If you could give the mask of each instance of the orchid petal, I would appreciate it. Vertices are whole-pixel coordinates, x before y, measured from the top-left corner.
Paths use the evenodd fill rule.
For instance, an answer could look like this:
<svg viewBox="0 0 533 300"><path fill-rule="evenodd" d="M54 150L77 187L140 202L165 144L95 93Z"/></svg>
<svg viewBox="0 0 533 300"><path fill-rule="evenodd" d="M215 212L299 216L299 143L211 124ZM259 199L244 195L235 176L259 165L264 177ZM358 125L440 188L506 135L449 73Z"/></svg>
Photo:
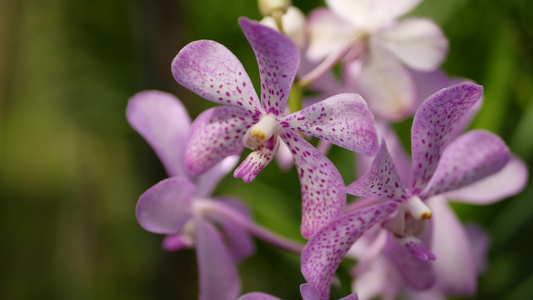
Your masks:
<svg viewBox="0 0 533 300"><path fill-rule="evenodd" d="M362 63L358 80L358 84L363 93L364 98L368 101L369 106L374 113L383 117L389 120L400 120L411 114L416 103L415 86L409 74L406 69L390 51L386 49L375 40L371 38L369 44L370 50L366 55L362 57Z"/></svg>
<svg viewBox="0 0 533 300"><path fill-rule="evenodd" d="M260 145L256 150L251 152L245 160L235 169L234 174L234 178L242 178L244 182L252 182L256 177L272 160L279 146L279 140L274 136L263 145Z"/></svg>
<svg viewBox="0 0 533 300"><path fill-rule="evenodd" d="M481 130L474 130L466 133L456 139L443 150L442 156L432 178L424 190L420 193L420 197L423 199L457 189L478 181L496 173L503 168L510 158L509 150L503 141L497 136L489 132Z"/></svg>
<svg viewBox="0 0 533 300"><path fill-rule="evenodd" d="M213 102L240 108L252 114L262 110L256 93L249 77L241 63L232 52L222 45L216 42L207 40L199 40L191 43L184 47L177 55L172 62L171 66L173 76L178 83L202 97Z"/></svg>
<svg viewBox="0 0 533 300"><path fill-rule="evenodd" d="M401 60L408 66L413 69L421 71L432 71L438 68L446 56L448 49L448 41L439 27L432 21L428 19L419 19L411 18L399 22L394 26L383 30L379 32L379 37L384 46Z"/></svg>
<svg viewBox="0 0 533 300"><path fill-rule="evenodd" d="M237 299L239 300L281 300L278 298L264 293L258 292L251 292L253 293L248 293Z"/></svg>
<svg viewBox="0 0 533 300"><path fill-rule="evenodd" d="M399 205L395 202L389 202L377 205L352 212L336 219L327 225L323 227L313 235L304 248L301 255L301 265L302 273L307 282L311 283L319 289L322 298L329 299L329 290L336 270L348 250L363 233L372 226L385 220Z"/></svg>
<svg viewBox="0 0 533 300"><path fill-rule="evenodd" d="M425 290L431 288L434 284L436 279L432 261L428 260L423 261L415 257L408 248L403 245L398 244L390 235L384 250L386 256L395 268L407 286L415 290Z"/></svg>
<svg viewBox="0 0 533 300"><path fill-rule="evenodd" d="M413 193L418 193L428 183L436 168L443 150L449 141L449 137L457 123L461 120L473 105L480 99L482 92L482 86L469 83L464 83L444 89L434 94L427 99L418 110L414 118L411 131L412 163L412 171L411 184Z"/></svg>
<svg viewBox="0 0 533 300"><path fill-rule="evenodd" d="M398 277L395 271L385 257L379 255L369 266L369 267L356 273L352 286L352 290L357 291L358 296L362 299L373 299L377 298L382 299L395 299L400 286Z"/></svg>
<svg viewBox="0 0 533 300"><path fill-rule="evenodd" d="M300 136L291 131L285 130L280 136L284 141L293 154L300 180L302 195L302 217L301 232L303 237L308 238L319 229L342 214L346 200L346 196L343 190L344 186L343 179L336 168L331 161L321 154L311 145Z"/></svg>
<svg viewBox="0 0 533 300"><path fill-rule="evenodd" d="M139 224L146 230L154 233L167 234L176 234L191 217L191 200L195 191L195 187L189 180L179 177L171 177L160 182L150 188L144 193L140 197L136 207L136 213Z"/></svg>
<svg viewBox="0 0 533 300"><path fill-rule="evenodd" d="M418 100L417 103L417 107L421 106L424 101L433 94L438 91L445 88L449 87L453 85L450 79L447 74L443 71L439 69L435 71L429 72L424 72L412 70L408 70L415 84L416 88L416 92Z"/></svg>
<svg viewBox="0 0 533 300"><path fill-rule="evenodd" d="M220 237L214 226L199 217L195 217L196 242L196 248L199 273L199 286L200 290L199 297L200 300L220 299L221 300L233 300L237 298L240 292L241 287L236 267L234 261Z"/></svg>
<svg viewBox="0 0 533 300"><path fill-rule="evenodd" d="M194 175L201 175L228 156L241 153L243 146L243 138L247 130L254 122L254 118L250 116L247 112L238 108L228 107L216 107L207 110L200 114L193 123L189 142L185 151L184 158L187 169Z"/></svg>
<svg viewBox="0 0 533 300"><path fill-rule="evenodd" d="M396 167L399 176L403 183L408 183L410 179L411 159L410 155L406 151L404 147L399 138L391 126L387 125L384 121L378 125L378 132L381 137L387 142L387 147Z"/></svg>
<svg viewBox="0 0 533 300"><path fill-rule="evenodd" d="M450 294L467 296L476 292L477 272L474 257L471 249L471 245L465 229L451 208L443 197L432 197L427 201L433 212L432 218L433 220L433 239L432 248L438 258L434 263L434 268L437 280L436 286L442 291Z"/></svg>
<svg viewBox="0 0 533 300"><path fill-rule="evenodd" d="M194 242L190 235L185 234L177 233L179 234L168 235L163 239L162 244L162 248L167 251L178 251L178 250L191 248L194 246Z"/></svg>
<svg viewBox="0 0 533 300"><path fill-rule="evenodd" d="M352 24L340 18L329 10L324 8L319 8L314 10L309 14L307 23L309 35L309 45L305 56L312 61L318 61L324 58L330 54L335 53L347 46L346 44L355 33L355 29Z"/></svg>
<svg viewBox="0 0 533 300"><path fill-rule="evenodd" d="M468 239L471 245L471 250L472 250L476 268L478 274L483 272L487 269L488 261L488 253L490 242L490 238L487 231L479 225L474 223L468 223L465 227Z"/></svg>
<svg viewBox="0 0 533 300"><path fill-rule="evenodd" d="M394 163L391 158L384 139L376 156L369 172L355 182L348 186L345 190L348 193L356 196L373 197L394 200L407 200L408 194L398 174Z"/></svg>
<svg viewBox="0 0 533 300"><path fill-rule="evenodd" d="M292 168L294 164L294 160L291 152L284 142L280 139L279 148L276 154L276 160L279 166L282 171L287 172Z"/></svg>
<svg viewBox="0 0 533 300"><path fill-rule="evenodd" d="M513 155L507 164L500 171L481 180L457 190L452 191L446 194L446 196L454 201L472 204L491 204L517 194L524 188L527 183L528 177L528 171L527 167L523 161L517 157Z"/></svg>
<svg viewBox="0 0 533 300"><path fill-rule="evenodd" d="M395 19L410 11L418 5L422 0L326 0L328 7L334 12L355 24L368 28L375 28Z"/></svg>
<svg viewBox="0 0 533 300"><path fill-rule="evenodd" d="M225 158L220 162L206 172L202 175L197 178L196 186L197 188L196 192L196 196L199 198L209 197L218 184L230 171L234 169L237 164L239 160L239 155L233 155Z"/></svg>
<svg viewBox="0 0 533 300"><path fill-rule="evenodd" d="M254 243L252 239L246 230L242 227L234 223L230 220L217 216L213 215L213 217L219 225L224 234L224 237L228 246L231 255L235 262L238 263L245 259L249 257L254 253L255 249ZM233 207L235 204L224 200L225 204L229 204Z"/></svg>
<svg viewBox="0 0 533 300"><path fill-rule="evenodd" d="M127 119L130 124L150 145L161 161L168 175L172 177L174 176L187 177L189 176L185 168L183 158L186 142L189 136L191 121L185 108L177 98L170 94L158 91L143 91L133 96L129 101L126 113Z"/></svg>
<svg viewBox="0 0 533 300"><path fill-rule="evenodd" d="M320 293L316 287L313 284L308 283L300 285L300 292L303 300L321 300Z"/></svg>
<svg viewBox="0 0 533 300"><path fill-rule="evenodd" d="M326 99L283 118L280 123L284 127L296 131L305 133L323 139L352 151L360 153L369 156L374 156L378 149L378 143L375 120L372 114L368 108L365 101L358 94L340 94Z"/></svg>
<svg viewBox="0 0 533 300"><path fill-rule="evenodd" d="M239 23L255 54L258 63L261 81L262 103L264 108L267 113L271 112L280 117L284 113L291 87L299 65L299 52L297 48L287 36L275 30L243 17L240 17Z"/></svg>

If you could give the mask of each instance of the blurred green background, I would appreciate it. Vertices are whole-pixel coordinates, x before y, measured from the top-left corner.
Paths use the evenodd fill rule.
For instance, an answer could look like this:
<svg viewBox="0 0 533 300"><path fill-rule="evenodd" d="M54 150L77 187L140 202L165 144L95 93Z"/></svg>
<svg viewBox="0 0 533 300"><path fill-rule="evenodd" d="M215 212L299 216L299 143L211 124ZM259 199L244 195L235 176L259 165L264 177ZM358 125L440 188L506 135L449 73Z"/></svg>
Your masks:
<svg viewBox="0 0 533 300"><path fill-rule="evenodd" d="M160 247L161 237L144 231L136 222L134 210L138 195L166 176L158 160L144 141L127 124L124 116L128 98L143 89L159 89L176 94L188 106L193 117L212 104L180 87L170 75L170 62L184 45L198 39L212 39L224 44L240 58L257 87L258 77L255 58L237 24L238 16L261 19L254 0L219 1L139 0L0 0L0 212L0 299L196 299L197 277L194 251L164 252ZM485 87L485 104L473 127L489 129L501 135L515 153L532 166L533 130L533 0L426 0L412 15L431 17L440 25L450 41L450 53L443 67L450 75L471 78ZM529 184L522 194L492 206L479 207L460 205L453 206L463 220L476 220L489 229L492 239L489 270L480 278L478 299L533 299L533 220L533 185ZM239 180L227 177L218 193L238 196L250 205L257 221L290 238L299 239L299 186L295 170L282 177L277 167L271 165L254 183L244 184ZM244 263L240 269L245 291L260 290L288 299L299 299L298 285L303 282L297 257L258 242L258 255ZM352 154L334 148L330 158L340 167L347 183L353 181ZM316 0L293 0L305 13L325 3ZM349 263L341 267L341 273L349 269Z"/></svg>

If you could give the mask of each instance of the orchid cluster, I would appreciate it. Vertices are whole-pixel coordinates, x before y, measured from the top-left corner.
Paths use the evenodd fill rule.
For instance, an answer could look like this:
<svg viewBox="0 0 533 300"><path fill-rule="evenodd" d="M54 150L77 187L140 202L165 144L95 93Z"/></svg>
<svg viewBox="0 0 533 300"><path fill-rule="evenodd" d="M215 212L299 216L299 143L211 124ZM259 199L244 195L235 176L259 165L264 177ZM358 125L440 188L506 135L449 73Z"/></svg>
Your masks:
<svg viewBox="0 0 533 300"><path fill-rule="evenodd" d="M196 248L199 272L199 299L279 299L260 292L242 295L237 264L254 254L253 236L301 257L301 271L306 281L299 287L303 299L329 299L337 268L345 258L358 261L352 270L352 293L342 299L394 299L402 296L411 299L440 299L450 295L471 295L475 293L478 274L483 270L488 244L487 235L477 226L464 227L446 200L477 204L489 204L518 193L525 185L527 171L523 162L511 154L504 142L495 134L482 130L465 130L481 106L483 87L465 80L450 80L439 68L447 53L448 42L436 24L424 18L400 18L419 4L420 0L326 0L327 7L314 9L307 17L286 1L259 1L265 18L259 22L243 17L237 20L256 57L260 75L260 91L258 95L240 60L222 44L208 40L195 41L181 49L171 64L172 75L179 84L207 100L220 104L201 113L192 123L185 108L176 97L160 91L144 91L131 98L127 110L127 118L132 127L148 142L160 159L170 177L149 188L139 199L136 211L139 224L148 231L164 235L163 248L170 251L186 248ZM237 199L227 196L211 196L219 181L229 172L246 182L253 182L275 157L283 169L296 167L301 187L301 235L308 240L304 246L288 240L255 223L245 205ZM348 185L327 155L330 144L356 152L358 180ZM390 124L413 116L409 156ZM246 146L251 152L243 159L238 158ZM332 74L335 66L340 66L340 79ZM347 205L347 194L358 197Z"/></svg>

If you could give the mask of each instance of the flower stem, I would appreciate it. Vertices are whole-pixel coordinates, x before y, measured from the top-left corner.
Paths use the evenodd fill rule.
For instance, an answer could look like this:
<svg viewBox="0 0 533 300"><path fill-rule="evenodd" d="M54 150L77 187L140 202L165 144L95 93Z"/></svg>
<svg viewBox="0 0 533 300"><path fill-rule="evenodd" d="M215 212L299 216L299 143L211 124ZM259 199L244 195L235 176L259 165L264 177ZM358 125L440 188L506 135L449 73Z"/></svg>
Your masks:
<svg viewBox="0 0 533 300"><path fill-rule="evenodd" d="M293 85L290 92L288 101L290 112L293 113L301 110L302 108L303 91L302 87L298 84L293 84Z"/></svg>
<svg viewBox="0 0 533 300"><path fill-rule="evenodd" d="M258 238L283 250L297 254L300 254L304 246L299 243L291 241L274 233L267 229L253 222L245 216L219 201L203 200L198 200L195 205L198 209L205 213L206 212L215 214L245 229L250 233L254 235Z"/></svg>
<svg viewBox="0 0 533 300"><path fill-rule="evenodd" d="M327 56L320 64L308 73L306 75L302 76L298 84L303 88L307 87L326 73L348 53L350 49L352 49L356 43L366 38L368 34L364 31L358 31L349 39L345 42L343 46L338 48Z"/></svg>

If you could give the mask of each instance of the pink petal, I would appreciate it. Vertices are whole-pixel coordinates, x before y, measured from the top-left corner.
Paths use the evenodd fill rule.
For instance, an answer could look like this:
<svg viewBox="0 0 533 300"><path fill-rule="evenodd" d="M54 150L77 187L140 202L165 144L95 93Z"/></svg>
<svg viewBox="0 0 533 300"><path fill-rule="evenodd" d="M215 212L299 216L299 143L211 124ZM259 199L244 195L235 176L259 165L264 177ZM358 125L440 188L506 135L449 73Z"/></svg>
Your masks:
<svg viewBox="0 0 533 300"><path fill-rule="evenodd" d="M276 115L280 116L284 113L291 87L299 65L299 52L297 48L287 36L275 30L243 17L239 18L240 25L254 52L258 63L261 81L262 104L267 113L271 112Z"/></svg>
<svg viewBox="0 0 533 300"><path fill-rule="evenodd" d="M390 27L379 32L379 37L384 46L412 69L429 72L437 69L445 58L448 50L448 41L439 27L432 21L428 19L416 18L410 18L399 22L394 26Z"/></svg>
<svg viewBox="0 0 533 300"><path fill-rule="evenodd" d="M219 163L197 178L196 185L197 189L196 192L196 196L200 198L209 197L218 184L230 171L234 169L237 164L239 160L239 155L233 155L225 158Z"/></svg>
<svg viewBox="0 0 533 300"><path fill-rule="evenodd" d="M366 56L362 56L362 63L358 83L365 99L367 100L370 108L375 114L379 115L388 120L398 121L403 119L412 113L416 100L415 87L412 79L406 69L390 51L384 48L377 40L371 39L369 45L369 50Z"/></svg>
<svg viewBox="0 0 533 300"><path fill-rule="evenodd" d="M189 135L191 121L185 108L177 98L170 94L158 91L143 91L133 96L129 101L126 113L127 120L130 124L150 145L159 157L169 176L189 177L184 165L183 155Z"/></svg>
<svg viewBox="0 0 533 300"><path fill-rule="evenodd" d="M197 262L198 260L199 286L200 290L199 299L204 300L218 299L223 300L233 300L237 298L240 293L241 286L236 266L234 261L213 225L205 221L199 217L195 217L196 242Z"/></svg>
<svg viewBox="0 0 533 300"><path fill-rule="evenodd" d="M475 294L477 283L477 271L471 245L465 229L451 208L443 197L433 197L428 200L428 205L432 208L433 216L432 214L434 232L432 248L438 258L434 263L434 268L437 280L436 286L442 291L454 295L469 296Z"/></svg>
<svg viewBox="0 0 533 300"><path fill-rule="evenodd" d="M308 17L307 27L309 35L309 45L305 56L310 60L315 62L323 59L331 53L337 52L346 47L346 42L355 32L354 25L347 21L340 18L329 10L324 8L319 8L312 10Z"/></svg>
<svg viewBox="0 0 533 300"><path fill-rule="evenodd" d="M321 300L320 293L317 288L314 285L308 283L300 285L300 292L303 300Z"/></svg>
<svg viewBox="0 0 533 300"><path fill-rule="evenodd" d="M512 155L510 160L500 171L481 180L457 190L452 191L446 194L447 197L453 201L482 205L491 204L517 194L522 191L527 183L528 177L528 170L526 165L521 159L513 155Z"/></svg>
<svg viewBox="0 0 533 300"><path fill-rule="evenodd" d="M201 40L190 43L181 50L174 59L171 66L173 76L178 83L204 98L213 102L237 107L254 114L262 110L255 91L248 75L239 60L225 47L217 42L205 40Z"/></svg>
<svg viewBox="0 0 533 300"><path fill-rule="evenodd" d="M332 11L355 24L357 24L366 28L377 28L407 13L417 6L422 0L326 0L327 5Z"/></svg>
<svg viewBox="0 0 533 300"><path fill-rule="evenodd" d="M346 200L346 196L343 191L344 185L342 178L338 171L331 161L321 154L311 145L300 136L289 130L285 130L280 136L292 152L300 179L302 195L302 217L301 232L304 237L308 238L319 229L342 214Z"/></svg>
<svg viewBox="0 0 533 300"><path fill-rule="evenodd" d="M242 178L244 182L252 182L256 177L272 160L279 146L279 142L278 137L274 136L263 145L260 145L256 150L252 151L244 161L235 169L234 174L234 178Z"/></svg>
<svg viewBox="0 0 533 300"><path fill-rule="evenodd" d="M186 249L193 248L194 246L194 242L192 238L188 235L186 234L177 233L179 234L168 235L163 239L162 244L162 248L167 251L177 251L182 249Z"/></svg>
<svg viewBox="0 0 533 300"><path fill-rule="evenodd" d="M304 45L306 41L306 34L305 30L306 20L304 13L298 8L294 6L290 6L287 11L282 17L283 29L285 33L300 50ZM274 18L269 16L262 19L260 23L273 29L277 30L277 26Z"/></svg>
<svg viewBox="0 0 533 300"><path fill-rule="evenodd" d="M352 151L360 153L368 156L372 156L378 151L378 143L375 120L372 114L368 108L365 101L358 94L339 94L317 103L285 117L280 122L282 126L292 130L305 133L323 139Z"/></svg>
<svg viewBox="0 0 533 300"><path fill-rule="evenodd" d="M255 251L255 246L251 237L246 229L237 225L232 221L214 214L210 215L210 217L216 220L222 230L225 241L228 246L231 255L235 262L237 263L251 256ZM236 211L241 212L241 214L247 218L250 218L247 208L241 202L231 199L222 199L221 202Z"/></svg>
<svg viewBox="0 0 533 300"><path fill-rule="evenodd" d="M414 118L411 131L411 142L413 163L412 168L412 187L415 194L424 188L431 178L436 168L443 150L449 141L449 137L457 123L461 120L473 105L475 105L482 95L482 87L471 83L464 83L444 89L434 94L427 99L418 110Z"/></svg>
<svg viewBox="0 0 533 300"><path fill-rule="evenodd" d="M329 291L335 272L346 253L359 237L368 229L374 225L383 221L388 217L390 213L397 209L398 204L394 202L389 202L355 211L338 218L322 228L312 236L302 252L301 259L301 263L302 273L307 281L317 287L321 294L322 298L329 299Z"/></svg>
<svg viewBox="0 0 533 300"><path fill-rule="evenodd" d="M369 172L358 180L347 187L345 191L350 194L357 196L370 197L375 197L393 200L407 200L408 194L398 174L394 163L388 152L386 142L382 140L382 144L376 156Z"/></svg>
<svg viewBox="0 0 533 300"><path fill-rule="evenodd" d="M228 156L241 153L243 146L243 137L250 126L257 121L248 113L242 109L230 107L216 107L207 110L200 114L193 123L189 142L185 151L185 161L187 169L193 174L197 175L201 175Z"/></svg>
<svg viewBox="0 0 533 300"><path fill-rule="evenodd" d="M403 280L404 283L410 288L416 290L425 290L431 288L434 284L436 279L434 270L433 269L433 261L429 260L421 260L415 257L407 247L400 245L389 236L384 252L386 256L395 268Z"/></svg>
<svg viewBox="0 0 533 300"><path fill-rule="evenodd" d="M483 179L501 170L510 159L510 155L509 150L503 141L497 136L489 132L481 130L474 130L464 134L456 139L443 151L442 156L432 178L424 190L420 193L420 197L423 199L460 188Z"/></svg>
<svg viewBox="0 0 533 300"><path fill-rule="evenodd" d="M388 261L384 256L379 256L370 264L368 268L361 270L355 274L352 286L352 290L357 291L357 294L363 299L396 299L400 285L399 277Z"/></svg>
<svg viewBox="0 0 533 300"><path fill-rule="evenodd" d="M167 234L176 234L181 228L191 217L191 200L195 191L195 187L189 180L179 177L171 177L160 182L153 186L140 196L139 200L136 207L136 213L139 224L146 230L154 233Z"/></svg>
<svg viewBox="0 0 533 300"><path fill-rule="evenodd" d="M237 299L239 300L281 300L278 298L264 293L258 292L251 292L253 293L248 293Z"/></svg>
<svg viewBox="0 0 533 300"><path fill-rule="evenodd" d="M292 168L294 164L294 160L292 156L292 154L289 149L281 139L280 138L279 148L276 154L276 160L279 166L282 171L287 172Z"/></svg>

